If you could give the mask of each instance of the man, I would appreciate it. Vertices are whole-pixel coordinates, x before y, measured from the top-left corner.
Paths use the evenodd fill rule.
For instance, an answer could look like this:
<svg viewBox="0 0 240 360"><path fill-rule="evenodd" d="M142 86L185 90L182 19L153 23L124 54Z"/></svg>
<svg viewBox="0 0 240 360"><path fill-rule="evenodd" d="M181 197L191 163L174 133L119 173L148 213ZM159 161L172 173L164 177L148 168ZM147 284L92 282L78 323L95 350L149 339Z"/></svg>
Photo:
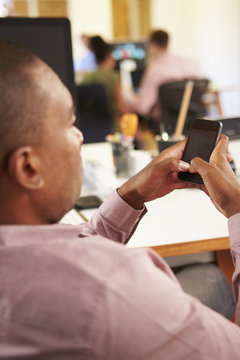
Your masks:
<svg viewBox="0 0 240 360"><path fill-rule="evenodd" d="M0 207L0 320L0 359L112 359L239 359L239 328L182 291L180 286L165 261L150 250L126 248L120 244L128 241L146 210L144 203L174 190L191 186L177 180L178 171L199 171L207 187L202 187L210 196L216 207L228 217L232 252L236 266L234 286L237 303L237 321L239 325L239 284L240 262L239 238L240 232L240 187L227 162L228 139L223 136L219 142L209 164L200 159L194 159L190 166L180 160L185 144L181 142L161 154L144 169L114 192L95 214L89 223L78 226L60 225L56 223L74 204L80 193L82 174L80 148L83 141L82 135L74 126L74 115L72 99L68 91L54 72L30 52L15 44L0 40L0 89L1 93L0 114L0 164L1 168L0 185L1 202Z"/></svg>
<svg viewBox="0 0 240 360"><path fill-rule="evenodd" d="M168 33L163 30L156 30L151 34L149 42L149 49L150 63L147 67L140 85L139 95L132 92L126 93L125 99L130 109L135 111L143 115L150 113L155 117L159 114L159 110L157 107L159 87L163 84L168 82L186 79L187 78L199 78L199 70L197 64L191 60L171 54L168 50L169 37Z"/></svg>

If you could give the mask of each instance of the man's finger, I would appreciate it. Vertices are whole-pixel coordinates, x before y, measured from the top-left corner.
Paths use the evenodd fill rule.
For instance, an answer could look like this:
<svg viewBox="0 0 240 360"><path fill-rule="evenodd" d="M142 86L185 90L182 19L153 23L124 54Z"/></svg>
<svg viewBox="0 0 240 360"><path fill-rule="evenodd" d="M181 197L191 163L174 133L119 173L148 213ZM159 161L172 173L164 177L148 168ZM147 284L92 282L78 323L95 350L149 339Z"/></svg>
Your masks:
<svg viewBox="0 0 240 360"><path fill-rule="evenodd" d="M161 159L165 159L170 157L181 158L186 144L187 139L185 139L166 149L160 153Z"/></svg>
<svg viewBox="0 0 240 360"><path fill-rule="evenodd" d="M178 189L183 189L187 188L194 189L198 189L204 191L206 194L207 192L206 187L203 185L185 182L179 180L179 181L176 180L173 184L173 188L177 190Z"/></svg>
<svg viewBox="0 0 240 360"><path fill-rule="evenodd" d="M216 156L224 156L226 158L228 153L228 149L229 141L228 137L222 134L214 150L210 159L210 161Z"/></svg>

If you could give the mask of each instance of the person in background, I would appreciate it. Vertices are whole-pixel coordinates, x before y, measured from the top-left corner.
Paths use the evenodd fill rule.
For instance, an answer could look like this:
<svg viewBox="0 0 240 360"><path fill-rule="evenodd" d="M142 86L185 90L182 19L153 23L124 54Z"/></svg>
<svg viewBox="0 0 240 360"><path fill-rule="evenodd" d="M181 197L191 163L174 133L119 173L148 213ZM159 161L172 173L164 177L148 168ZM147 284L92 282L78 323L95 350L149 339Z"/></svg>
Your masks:
<svg viewBox="0 0 240 360"><path fill-rule="evenodd" d="M150 37L148 50L149 54L149 64L144 73L140 86L139 93L137 94L132 91L126 92L124 96L126 103L130 111L135 111L142 115L150 114L155 118L159 117L158 94L160 86L165 83L173 81L182 80L186 78L199 78L199 69L197 64L192 60L171 54L168 49L169 40L169 36L167 32L163 30L157 30L152 33Z"/></svg>
<svg viewBox="0 0 240 360"><path fill-rule="evenodd" d="M124 103L121 92L120 82L118 74L114 69L116 64L115 60L112 56L112 50L111 45L107 43L99 36L94 36L90 39L91 47L95 55L98 67L94 72L90 73L84 75L81 84L98 84L102 85L105 90L109 113L116 119L125 112L128 111Z"/></svg>
<svg viewBox="0 0 240 360"><path fill-rule="evenodd" d="M74 72L81 75L85 73L91 72L96 70L97 68L97 64L95 55L91 47L91 37L85 34L82 34L81 39L83 43L88 50L86 54L82 57L74 61Z"/></svg>

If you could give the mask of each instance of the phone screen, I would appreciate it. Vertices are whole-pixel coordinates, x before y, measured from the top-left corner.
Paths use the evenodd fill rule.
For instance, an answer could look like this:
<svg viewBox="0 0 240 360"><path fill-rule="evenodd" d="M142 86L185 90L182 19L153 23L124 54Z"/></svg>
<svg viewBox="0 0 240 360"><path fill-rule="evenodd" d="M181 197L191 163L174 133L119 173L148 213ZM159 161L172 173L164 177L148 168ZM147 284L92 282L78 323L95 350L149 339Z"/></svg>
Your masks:
<svg viewBox="0 0 240 360"><path fill-rule="evenodd" d="M218 140L219 136L221 132L222 124L218 121L214 121L197 119L193 122L192 127L189 134L188 139L183 155L182 160L188 163L195 157L199 157L203 159L208 162ZM203 182L201 176L198 174L192 174L187 172L185 173L179 173L178 175L181 180L202 184Z"/></svg>

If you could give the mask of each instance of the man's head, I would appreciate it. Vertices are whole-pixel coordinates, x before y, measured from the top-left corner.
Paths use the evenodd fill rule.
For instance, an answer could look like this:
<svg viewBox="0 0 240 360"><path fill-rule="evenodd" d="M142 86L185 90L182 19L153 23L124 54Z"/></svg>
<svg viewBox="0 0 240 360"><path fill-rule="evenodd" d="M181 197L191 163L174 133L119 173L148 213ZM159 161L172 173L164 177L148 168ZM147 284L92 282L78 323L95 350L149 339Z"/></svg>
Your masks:
<svg viewBox="0 0 240 360"><path fill-rule="evenodd" d="M153 54L161 52L166 51L168 47L169 37L168 33L166 31L162 30L156 30L155 32L154 30L150 36L149 43L149 49Z"/></svg>
<svg viewBox="0 0 240 360"><path fill-rule="evenodd" d="M90 36L86 34L82 34L81 37L81 39L83 43L86 47L87 49L91 50L91 38Z"/></svg>
<svg viewBox="0 0 240 360"><path fill-rule="evenodd" d="M57 75L43 62L29 51L18 45L7 41L0 41L0 176L0 223L47 223L56 222L72 207L80 192L82 177L82 169L80 153L80 147L83 141L81 133L73 126L75 119L72 97Z"/></svg>

